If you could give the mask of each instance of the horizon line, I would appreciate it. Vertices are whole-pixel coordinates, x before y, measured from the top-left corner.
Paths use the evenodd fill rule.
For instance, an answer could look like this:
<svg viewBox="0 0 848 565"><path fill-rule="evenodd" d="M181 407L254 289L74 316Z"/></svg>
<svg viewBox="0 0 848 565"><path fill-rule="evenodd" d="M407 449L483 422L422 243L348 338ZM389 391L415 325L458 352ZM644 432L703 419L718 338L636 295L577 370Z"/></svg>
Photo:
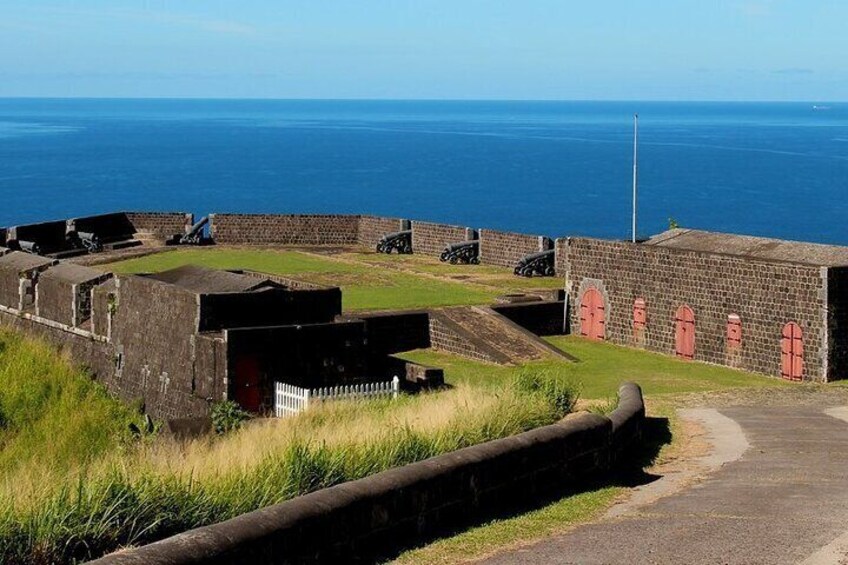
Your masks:
<svg viewBox="0 0 848 565"><path fill-rule="evenodd" d="M576 98L438 98L434 97L414 98L361 97L250 97L202 96L62 96L34 95L36 96L0 96L0 100L118 100L137 101L150 100L173 101L183 100L188 101L287 101L368 102L501 102L505 103L523 102L628 103L700 103L707 104L714 103L763 104L767 103L774 104L846 104L848 100L833 100L811 99L804 100L774 99L684 99L640 98L626 99L602 98L598 99Z"/></svg>

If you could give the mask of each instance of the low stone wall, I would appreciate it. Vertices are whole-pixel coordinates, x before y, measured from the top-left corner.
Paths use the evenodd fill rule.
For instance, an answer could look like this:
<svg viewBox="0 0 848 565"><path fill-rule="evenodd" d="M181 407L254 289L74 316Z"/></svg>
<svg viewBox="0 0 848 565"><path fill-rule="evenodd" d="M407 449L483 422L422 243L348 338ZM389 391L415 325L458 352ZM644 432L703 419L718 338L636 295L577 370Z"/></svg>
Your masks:
<svg viewBox="0 0 848 565"><path fill-rule="evenodd" d="M354 245L359 241L359 217L354 215L288 215L266 214L210 214L210 234L217 243L240 245Z"/></svg>
<svg viewBox="0 0 848 565"><path fill-rule="evenodd" d="M480 243L480 259L482 264L500 266L512 268L516 266L519 260L528 254L546 250L550 248L551 241L548 237L485 229L481 229L479 233Z"/></svg>
<svg viewBox="0 0 848 565"><path fill-rule="evenodd" d="M485 443L332 487L210 526L199 528L150 545L116 553L92 562L99 565L181 565L200 562L211 565L236 564L330 563L381 560L400 549L442 533L476 524L504 513L524 509L536 501L545 500L574 487L589 476L596 477L616 463L623 446L638 446L645 412L638 386L628 383L620 390L621 404L611 418L585 413L573 415L558 423L499 440Z"/></svg>
<svg viewBox="0 0 848 565"><path fill-rule="evenodd" d="M359 218L359 225L357 239L358 244L368 249L373 251L383 235L403 230L406 220L395 218L379 217L366 215Z"/></svg>
<svg viewBox="0 0 848 565"><path fill-rule="evenodd" d="M492 305L491 309L520 326L539 336L554 335L560 335L564 333L565 314L564 307L564 301L545 301L543 302L532 302L498 305Z"/></svg>
<svg viewBox="0 0 848 565"><path fill-rule="evenodd" d="M419 221L413 221L411 225L412 229L412 237L413 253L420 254L439 256L447 245L473 239L473 229L460 226Z"/></svg>

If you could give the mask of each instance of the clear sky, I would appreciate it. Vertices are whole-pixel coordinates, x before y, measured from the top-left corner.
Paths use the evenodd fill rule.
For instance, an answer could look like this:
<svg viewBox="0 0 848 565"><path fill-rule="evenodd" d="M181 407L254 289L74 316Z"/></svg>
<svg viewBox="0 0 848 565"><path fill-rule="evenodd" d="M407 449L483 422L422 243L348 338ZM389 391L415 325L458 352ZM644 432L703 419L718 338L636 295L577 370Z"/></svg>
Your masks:
<svg viewBox="0 0 848 565"><path fill-rule="evenodd" d="M0 0L0 96L319 98L564 99L749 100L841 101L848 99L848 0L348 0L133 0Z"/></svg>

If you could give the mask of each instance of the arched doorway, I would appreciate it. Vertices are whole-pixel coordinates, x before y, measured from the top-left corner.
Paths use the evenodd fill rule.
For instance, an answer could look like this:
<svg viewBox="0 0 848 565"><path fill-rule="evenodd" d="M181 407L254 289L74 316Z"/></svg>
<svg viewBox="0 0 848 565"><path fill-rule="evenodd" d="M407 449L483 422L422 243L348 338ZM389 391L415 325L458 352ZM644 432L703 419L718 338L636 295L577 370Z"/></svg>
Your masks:
<svg viewBox="0 0 848 565"><path fill-rule="evenodd" d="M584 292L580 306L580 335L587 337L591 339L601 340L605 340L605 304L604 299L600 292L595 288L591 287Z"/></svg>
<svg viewBox="0 0 848 565"><path fill-rule="evenodd" d="M676 355L685 359L693 359L695 350L695 318L693 310L689 306L683 305L678 308L675 317L675 351Z"/></svg>
<svg viewBox="0 0 848 565"><path fill-rule="evenodd" d="M781 376L786 379L797 381L802 380L804 363L803 356L803 337L801 328L796 322L789 322L783 327L781 339Z"/></svg>

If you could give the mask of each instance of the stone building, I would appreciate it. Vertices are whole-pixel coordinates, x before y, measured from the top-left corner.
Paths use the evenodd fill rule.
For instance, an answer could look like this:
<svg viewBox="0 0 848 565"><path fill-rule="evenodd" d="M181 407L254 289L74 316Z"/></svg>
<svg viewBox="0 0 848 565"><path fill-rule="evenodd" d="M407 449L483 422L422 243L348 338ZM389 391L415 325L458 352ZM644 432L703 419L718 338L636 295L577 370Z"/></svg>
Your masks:
<svg viewBox="0 0 848 565"><path fill-rule="evenodd" d="M641 244L584 238L568 238L566 246L566 289L573 305L571 319L572 333L613 342L795 380L829 381L848 377L848 247L843 247L680 229L662 233Z"/></svg>

